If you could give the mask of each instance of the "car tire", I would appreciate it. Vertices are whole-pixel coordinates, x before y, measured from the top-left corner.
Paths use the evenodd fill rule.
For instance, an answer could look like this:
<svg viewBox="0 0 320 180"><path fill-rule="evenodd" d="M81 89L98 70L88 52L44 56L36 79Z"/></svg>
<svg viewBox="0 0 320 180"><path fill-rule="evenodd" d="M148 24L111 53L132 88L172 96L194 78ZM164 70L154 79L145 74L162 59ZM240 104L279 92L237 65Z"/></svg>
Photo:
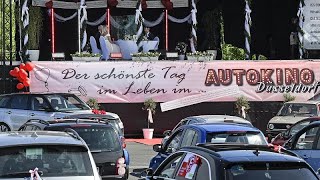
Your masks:
<svg viewBox="0 0 320 180"><path fill-rule="evenodd" d="M0 123L0 132L2 132L11 131L10 127L6 124L4 123Z"/></svg>

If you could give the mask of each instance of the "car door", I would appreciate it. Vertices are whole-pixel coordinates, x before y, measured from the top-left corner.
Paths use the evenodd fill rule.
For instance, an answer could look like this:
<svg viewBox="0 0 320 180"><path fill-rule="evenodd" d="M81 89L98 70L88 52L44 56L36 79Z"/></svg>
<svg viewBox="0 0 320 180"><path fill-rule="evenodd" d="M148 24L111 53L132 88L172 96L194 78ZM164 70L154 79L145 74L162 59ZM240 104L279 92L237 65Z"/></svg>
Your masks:
<svg viewBox="0 0 320 180"><path fill-rule="evenodd" d="M155 170L160 164L162 162L172 153L176 152L180 147L181 142L183 133L184 132L183 129L178 129L180 130L175 131L166 142L159 153L150 161L150 163L149 167Z"/></svg>
<svg viewBox="0 0 320 180"><path fill-rule="evenodd" d="M290 150L296 153L297 154L307 162L308 162L311 167L315 170L318 170L320 167L320 152L319 135L320 131L319 130L319 124L311 124L297 133L288 143L292 142Z"/></svg>
<svg viewBox="0 0 320 180"><path fill-rule="evenodd" d="M8 105L8 108L5 113L7 117L6 116L7 123L11 126L12 130L18 130L20 126L22 126L29 118L30 108L29 103L29 99L27 94L22 94L20 95L16 95L11 98Z"/></svg>
<svg viewBox="0 0 320 180"><path fill-rule="evenodd" d="M36 119L47 120L51 120L54 118L50 116L53 113L46 111L48 110L44 107L50 107L48 103L43 96L39 95L32 95L30 99L31 109L29 113L29 119Z"/></svg>
<svg viewBox="0 0 320 180"><path fill-rule="evenodd" d="M8 108L7 108L9 100L10 102L10 96L0 96L0 122L2 123L9 124L6 121ZM7 129L6 125L2 124L0 124L1 128L0 126L0 131L5 131Z"/></svg>

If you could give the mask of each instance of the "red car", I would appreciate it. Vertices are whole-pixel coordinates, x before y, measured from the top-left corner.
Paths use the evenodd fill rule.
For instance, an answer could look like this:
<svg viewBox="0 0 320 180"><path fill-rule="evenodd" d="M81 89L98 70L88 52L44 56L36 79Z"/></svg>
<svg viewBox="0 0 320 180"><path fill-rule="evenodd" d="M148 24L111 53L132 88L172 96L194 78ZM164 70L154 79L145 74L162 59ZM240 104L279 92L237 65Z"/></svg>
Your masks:
<svg viewBox="0 0 320 180"><path fill-rule="evenodd" d="M305 127L311 123L315 121L320 121L320 117L311 117L302 120L296 123L289 128L285 131L280 133L274 138L271 140L271 144L275 145L279 145L281 146L290 138L300 130Z"/></svg>

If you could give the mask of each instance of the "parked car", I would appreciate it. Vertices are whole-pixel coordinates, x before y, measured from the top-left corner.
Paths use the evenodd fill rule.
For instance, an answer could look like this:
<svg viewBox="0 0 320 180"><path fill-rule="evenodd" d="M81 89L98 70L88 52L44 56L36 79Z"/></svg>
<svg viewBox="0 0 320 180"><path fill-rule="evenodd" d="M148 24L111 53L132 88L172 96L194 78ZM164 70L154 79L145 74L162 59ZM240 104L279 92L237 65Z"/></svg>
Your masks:
<svg viewBox="0 0 320 180"><path fill-rule="evenodd" d="M50 131L63 131L66 129L70 128L76 131L79 135L87 144L99 169L99 173L103 179L127 179L129 175L129 165L130 161L128 152L125 148L124 140L122 138L114 128L109 123L105 121L101 121L82 119L60 119L58 120L51 121L35 120L31 120L24 124L19 130L22 131L34 131L38 132L39 130ZM119 168L119 164L120 165L126 168L122 171L123 169Z"/></svg>
<svg viewBox="0 0 320 180"><path fill-rule="evenodd" d="M246 125L242 125L229 123L228 124L222 123L216 123L212 124L198 124L184 125L175 130L168 140L163 145L159 144L154 145L153 150L159 153L154 157L150 161L149 167L155 170L164 159L170 154L185 146L194 146L198 143L233 143L262 145L266 145L268 144L262 132L258 129L254 127L250 127Z"/></svg>
<svg viewBox="0 0 320 180"><path fill-rule="evenodd" d="M285 148L295 153L305 160L316 172L320 172L320 155L319 157L320 151L320 122L318 121L317 121L310 124L303 128L290 138L284 145Z"/></svg>
<svg viewBox="0 0 320 180"><path fill-rule="evenodd" d="M272 118L268 123L266 133L270 141L273 138L278 134L284 131L289 128L294 124L308 117L316 116L320 115L319 109L320 105L320 101L289 101L291 102L284 103L284 104L275 117Z"/></svg>
<svg viewBox="0 0 320 180"><path fill-rule="evenodd" d="M167 130L163 133L165 136L162 141L162 144L168 139L171 133L172 132L176 129L183 125L193 124L198 123L232 123L243 124L248 126L253 127L253 126L250 121L247 120L240 117L227 115L200 115L198 116L191 116L183 119L171 130Z"/></svg>
<svg viewBox="0 0 320 180"><path fill-rule="evenodd" d="M0 95L0 131L18 130L27 120L31 119L35 119L50 120L62 118L75 114L93 114L92 110L87 104L74 94L68 93L14 93L12 94ZM121 120L118 115L110 112L106 112L108 116L112 116L117 119ZM122 121L119 126L123 129Z"/></svg>
<svg viewBox="0 0 320 180"><path fill-rule="evenodd" d="M283 132L279 133L276 137L271 140L271 144L283 146L282 145L295 134L303 128L310 124L311 123L316 121L320 121L320 117L311 117L309 118L304 119L300 121L299 121L293 125L288 129Z"/></svg>
<svg viewBox="0 0 320 180"><path fill-rule="evenodd" d="M273 150L266 146L246 145L214 144L200 144L202 145L191 147L185 147L172 154L154 171L151 169L148 170L147 175L144 179L152 180L157 179L164 179L168 180L173 179L187 179L210 180L287 180L291 179L298 180L317 180L319 179L316 174L308 164L299 158L286 154L273 152Z"/></svg>
<svg viewBox="0 0 320 180"><path fill-rule="evenodd" d="M86 144L74 131L68 129L68 133L64 132L52 132L48 131L28 132L6 132L0 133L0 179L26 179L30 178L30 170L37 168L41 177L47 180L65 179L72 180L101 180L100 176L98 172L91 153Z"/></svg>

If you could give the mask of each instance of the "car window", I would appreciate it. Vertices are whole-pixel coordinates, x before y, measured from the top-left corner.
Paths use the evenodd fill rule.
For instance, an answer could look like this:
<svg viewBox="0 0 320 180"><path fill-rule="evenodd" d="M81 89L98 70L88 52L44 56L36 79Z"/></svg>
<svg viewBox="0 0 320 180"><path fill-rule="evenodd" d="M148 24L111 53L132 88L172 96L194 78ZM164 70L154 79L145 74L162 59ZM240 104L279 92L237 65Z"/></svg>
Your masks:
<svg viewBox="0 0 320 180"><path fill-rule="evenodd" d="M48 103L45 101L43 97L35 96L34 95L31 99L31 109L35 111L45 111L45 108L43 107L49 107Z"/></svg>
<svg viewBox="0 0 320 180"><path fill-rule="evenodd" d="M11 178L22 178L26 176L20 177L22 172L29 172L30 169L34 169L37 168L44 173L40 177L75 176L92 176L93 172L88 152L86 148L79 146L47 145L43 146L20 146L5 148L0 148L0 178L10 177ZM15 177L14 173L18 173Z"/></svg>
<svg viewBox="0 0 320 180"><path fill-rule="evenodd" d="M267 145L267 143L264 136L263 137L262 133L254 131L250 131L238 132L231 131L229 132L222 132L208 133L207 135L206 142L213 143L239 143L244 144L263 145Z"/></svg>
<svg viewBox="0 0 320 180"><path fill-rule="evenodd" d="M90 107L85 104L81 99L76 96L72 94L52 94L50 95L45 95L53 109L54 109L57 111L67 111L84 110L90 110Z"/></svg>
<svg viewBox="0 0 320 180"><path fill-rule="evenodd" d="M172 141L169 141L166 147L166 149L165 147L167 153L171 153L177 151L179 149L179 145L182 137L181 138L182 134L183 131L179 131L179 132L173 135L174 137L170 140Z"/></svg>
<svg viewBox="0 0 320 180"><path fill-rule="evenodd" d="M229 180L267 180L281 180L285 179L300 180L316 180L318 179L314 173L309 169L305 163L297 162L292 162L286 161L284 162L261 162L243 163L237 164L227 168L226 171L226 179Z"/></svg>
<svg viewBox="0 0 320 180"><path fill-rule="evenodd" d="M184 120L186 119L182 120L172 129L174 130L178 128L183 125L187 124L188 120Z"/></svg>
<svg viewBox="0 0 320 180"><path fill-rule="evenodd" d="M298 138L297 136L297 140L294 146L294 149L312 149L313 147L313 145L316 141L316 137L319 127L314 127L301 134Z"/></svg>
<svg viewBox="0 0 320 180"><path fill-rule="evenodd" d="M173 173L176 171L177 167L179 167L180 162L184 154L182 153L172 159L171 161L167 163L163 169L158 173L158 177L168 178L172 178L173 179L175 174Z"/></svg>
<svg viewBox="0 0 320 180"><path fill-rule="evenodd" d="M4 108L8 105L7 104L10 99L10 97L8 96L0 96L0 108Z"/></svg>
<svg viewBox="0 0 320 180"><path fill-rule="evenodd" d="M121 150L121 147L118 132L117 132L111 127L102 126L92 127L83 127L79 126L81 127L71 127L76 131L77 131L81 138L86 142L88 146L91 151L99 150L104 151L117 151Z"/></svg>
<svg viewBox="0 0 320 180"><path fill-rule="evenodd" d="M211 179L209 171L209 166L206 160L203 159L203 158L196 154L192 153L187 153L182 162L177 172L175 179L180 180L194 179L194 180L198 179L200 180L204 179L208 180Z"/></svg>
<svg viewBox="0 0 320 180"><path fill-rule="evenodd" d="M290 132L289 131L290 136L292 136L302 129L303 128L307 126L309 124L310 124L311 121L305 121L298 123L295 125L291 127Z"/></svg>
<svg viewBox="0 0 320 180"><path fill-rule="evenodd" d="M195 142L194 141L194 137L196 136L197 132L195 130L191 129L187 129L185 132L184 136L183 137L182 144L181 142L181 147L189 146L194 145L196 145L192 143L197 143Z"/></svg>
<svg viewBox="0 0 320 180"><path fill-rule="evenodd" d="M38 131L42 129L38 126L34 125L26 125L25 127L24 125L23 131Z"/></svg>
<svg viewBox="0 0 320 180"><path fill-rule="evenodd" d="M281 109L278 113L277 115L280 116L313 116L317 116L317 107L315 104L311 104L295 103L286 103Z"/></svg>
<svg viewBox="0 0 320 180"><path fill-rule="evenodd" d="M18 96L13 96L10 103L10 107L13 109L19 109L26 110L30 109L28 107L28 96L24 95L16 95Z"/></svg>

